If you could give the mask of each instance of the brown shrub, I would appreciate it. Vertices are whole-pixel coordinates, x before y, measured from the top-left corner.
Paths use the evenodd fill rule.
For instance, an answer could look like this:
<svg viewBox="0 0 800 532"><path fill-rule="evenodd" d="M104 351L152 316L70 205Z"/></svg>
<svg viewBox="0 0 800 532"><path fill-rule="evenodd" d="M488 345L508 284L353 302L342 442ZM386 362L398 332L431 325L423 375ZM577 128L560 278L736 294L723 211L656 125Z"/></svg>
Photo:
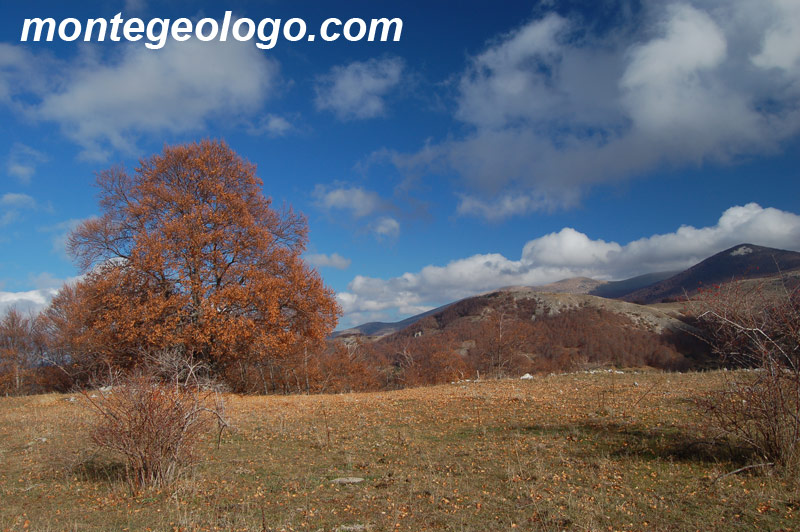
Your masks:
<svg viewBox="0 0 800 532"><path fill-rule="evenodd" d="M733 436L746 443L767 461L789 470L800 469L800 292L784 283L778 287L764 280L757 283L731 283L705 291L690 305L707 340L726 365L746 370L727 373L725 384L721 390L708 396L703 405L714 423L722 432Z"/></svg>
<svg viewBox="0 0 800 532"><path fill-rule="evenodd" d="M121 456L125 464L128 480L133 489L146 486L163 486L171 483L182 469L196 462L196 448L203 434L210 430L215 418L223 425L222 406L211 392L203 392L198 389L163 384L150 376L139 376L130 378L98 397L87 394L83 394L97 418L90 435L92 441L98 448L110 451Z"/></svg>

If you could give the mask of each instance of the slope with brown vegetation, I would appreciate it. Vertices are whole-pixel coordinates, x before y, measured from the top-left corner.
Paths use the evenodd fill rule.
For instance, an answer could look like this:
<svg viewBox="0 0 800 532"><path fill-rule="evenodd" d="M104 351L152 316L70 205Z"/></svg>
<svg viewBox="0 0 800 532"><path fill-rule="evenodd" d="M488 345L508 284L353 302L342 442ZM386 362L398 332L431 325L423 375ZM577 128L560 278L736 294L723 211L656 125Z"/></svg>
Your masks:
<svg viewBox="0 0 800 532"><path fill-rule="evenodd" d="M530 287L503 290L462 300L418 321L406 329L364 345L372 360L384 369L388 387L437 383L477 376L503 376L539 372L558 372L605 365L621 367L653 367L672 370L683 370L708 364L707 348L696 339L692 327L675 317L675 312L585 295L540 293ZM435 355L435 363L427 359Z"/></svg>
<svg viewBox="0 0 800 532"><path fill-rule="evenodd" d="M790 481L756 468L729 475L752 459L726 440L718 440L692 405L696 398L722 384L721 373L601 373L460 384L367 394L301 396L227 397L227 411L235 432L226 432L218 449L213 434L202 445L199 466L166 489L151 489L130 495L118 457L91 452L83 425L87 412L63 395L0 398L0 530L287 530L466 530L706 530L795 529L800 509L799 490ZM351 484L334 482L351 476L365 480Z"/></svg>

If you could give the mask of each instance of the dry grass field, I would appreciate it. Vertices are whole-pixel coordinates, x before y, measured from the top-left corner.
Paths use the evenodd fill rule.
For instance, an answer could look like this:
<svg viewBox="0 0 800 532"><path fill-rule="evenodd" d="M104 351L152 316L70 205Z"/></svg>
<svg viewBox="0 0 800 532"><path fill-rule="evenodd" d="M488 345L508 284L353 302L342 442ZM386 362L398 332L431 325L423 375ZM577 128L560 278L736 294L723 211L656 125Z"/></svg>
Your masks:
<svg viewBox="0 0 800 532"><path fill-rule="evenodd" d="M125 470L115 457L94 453L86 436L90 413L81 405L81 396L50 395L0 399L0 530L188 530L294 531L421 530L794 530L800 527L800 491L795 483L772 472L754 469L731 475L723 475L758 460L729 443L716 439L693 404L696 397L720 384L721 374L639 372L544 376L533 379L464 383L383 393L317 396L227 397L227 413L235 430L225 433L218 448L213 433L203 440L200 463L168 490L147 489L133 495L121 476ZM334 478L361 477L361 483L336 484Z"/></svg>

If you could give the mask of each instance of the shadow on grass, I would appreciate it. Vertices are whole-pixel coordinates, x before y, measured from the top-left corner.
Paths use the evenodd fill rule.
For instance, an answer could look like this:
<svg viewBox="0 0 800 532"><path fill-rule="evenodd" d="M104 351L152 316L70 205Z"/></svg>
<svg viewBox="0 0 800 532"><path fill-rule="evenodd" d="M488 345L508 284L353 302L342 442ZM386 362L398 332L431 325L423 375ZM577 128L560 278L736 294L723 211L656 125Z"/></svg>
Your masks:
<svg viewBox="0 0 800 532"><path fill-rule="evenodd" d="M533 435L562 437L575 443L574 454L586 456L604 454L612 458L636 458L644 460L662 460L711 464L726 463L736 466L742 466L752 461L754 457L751 450L728 440L705 440L678 428L647 427L607 421L598 421L575 424L561 425L535 425L514 427L519 433Z"/></svg>
<svg viewBox="0 0 800 532"><path fill-rule="evenodd" d="M124 481L128 478L126 469L123 463L115 461L105 460L97 456L93 456L80 462L73 467L73 474L80 476L83 479L89 481L98 481L113 482Z"/></svg>

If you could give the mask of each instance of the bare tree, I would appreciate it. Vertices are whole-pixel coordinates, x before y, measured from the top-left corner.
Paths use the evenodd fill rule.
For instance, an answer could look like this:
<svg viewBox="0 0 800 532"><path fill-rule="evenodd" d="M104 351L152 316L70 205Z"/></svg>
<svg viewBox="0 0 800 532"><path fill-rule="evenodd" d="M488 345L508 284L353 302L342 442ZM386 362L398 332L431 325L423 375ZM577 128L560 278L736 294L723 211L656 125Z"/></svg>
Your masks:
<svg viewBox="0 0 800 532"><path fill-rule="evenodd" d="M32 366L33 362L32 320L25 316L16 309L10 308L0 322L0 386L6 388L6 393L21 394L24 390L27 371Z"/></svg>

